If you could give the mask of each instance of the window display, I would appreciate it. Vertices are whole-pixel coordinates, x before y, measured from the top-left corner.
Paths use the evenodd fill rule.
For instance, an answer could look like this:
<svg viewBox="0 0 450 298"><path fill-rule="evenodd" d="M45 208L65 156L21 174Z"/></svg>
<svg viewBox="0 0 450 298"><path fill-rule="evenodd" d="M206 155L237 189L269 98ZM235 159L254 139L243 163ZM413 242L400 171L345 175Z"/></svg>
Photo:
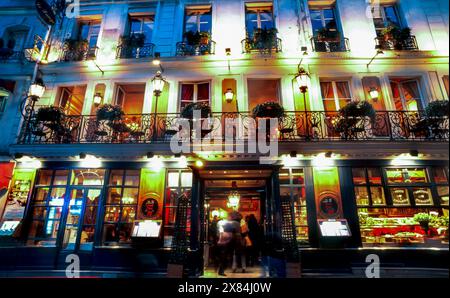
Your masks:
<svg viewBox="0 0 450 298"><path fill-rule="evenodd" d="M280 184L280 196L289 196L293 202L294 212L294 219L296 228L297 240L300 245L308 245L309 241L309 234L307 218L306 195L304 169L282 169L279 174Z"/></svg>
<svg viewBox="0 0 450 298"><path fill-rule="evenodd" d="M378 189L375 194L361 186L364 181L364 169L353 169L353 180L355 188L355 198L358 208L359 222L363 246L381 246L386 247L403 246L448 247L448 182L445 171L438 171L434 168L429 169L423 168L385 169L386 175L386 183L380 177ZM429 171L432 175L433 181L443 184L436 186L435 191L427 175ZM433 192L439 196L438 200L433 199ZM388 197L384 199L384 193L386 189ZM370 178L365 181L370 185ZM381 206L379 198L383 198ZM368 168L365 173L370 173ZM381 168L377 171L381 174Z"/></svg>
<svg viewBox="0 0 450 298"><path fill-rule="evenodd" d="M103 245L124 245L131 243L133 224L136 218L137 212L137 207L139 195L140 170L111 170L106 197L103 231Z"/></svg>

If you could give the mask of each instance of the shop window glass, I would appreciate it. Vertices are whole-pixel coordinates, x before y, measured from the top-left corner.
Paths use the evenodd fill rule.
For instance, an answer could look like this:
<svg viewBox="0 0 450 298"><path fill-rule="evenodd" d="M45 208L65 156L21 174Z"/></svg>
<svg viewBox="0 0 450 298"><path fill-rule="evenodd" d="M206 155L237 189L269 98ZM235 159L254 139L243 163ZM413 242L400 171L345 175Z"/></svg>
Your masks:
<svg viewBox="0 0 450 298"><path fill-rule="evenodd" d="M104 245L127 245L131 243L131 239L133 223L136 218L137 212L137 207L139 195L139 187L140 175L139 171L131 170L115 170L110 172L105 209L103 232L103 237L102 241Z"/></svg>
<svg viewBox="0 0 450 298"><path fill-rule="evenodd" d="M309 234L307 218L307 204L306 199L305 178L304 169L298 169L286 168L280 170L279 176L280 184L280 196L291 201L294 209L294 220L296 228L297 240L300 245L309 245Z"/></svg>
<svg viewBox="0 0 450 298"><path fill-rule="evenodd" d="M86 186L99 186L103 185L104 182L105 170L74 170L71 177L72 181L71 185Z"/></svg>
<svg viewBox="0 0 450 298"><path fill-rule="evenodd" d="M167 175L168 179L167 180L165 193L164 214L164 247L171 247L172 242L174 234L174 230L176 218L176 213L178 200L180 196L185 195L189 198L191 197L192 181L192 172L181 170L169 170ZM189 231L190 224L188 219L188 233ZM188 214L191 212L188 210Z"/></svg>
<svg viewBox="0 0 450 298"><path fill-rule="evenodd" d="M448 184L448 170L447 172L446 168L440 167L436 167L432 169L433 179L436 184Z"/></svg>
<svg viewBox="0 0 450 298"><path fill-rule="evenodd" d="M355 187L355 191L356 201L358 206L365 206L370 204L369 201L369 194L367 188L368 187Z"/></svg>
<svg viewBox="0 0 450 298"><path fill-rule="evenodd" d="M437 189L438 195L440 200L440 204L443 206L449 206L449 186L438 186Z"/></svg>
<svg viewBox="0 0 450 298"><path fill-rule="evenodd" d="M389 184L404 184L423 183L427 183L428 181L425 168L396 168L394 169L386 169L386 173Z"/></svg>
<svg viewBox="0 0 450 298"><path fill-rule="evenodd" d="M353 183L356 185L366 184L366 176L365 169L363 168L354 168L352 169L353 179Z"/></svg>
<svg viewBox="0 0 450 298"><path fill-rule="evenodd" d="M413 188L413 195L415 202L416 205L419 206L433 205L433 201L431 193L431 190L428 188Z"/></svg>
<svg viewBox="0 0 450 298"><path fill-rule="evenodd" d="M352 171L353 178L353 182L355 186L355 191L356 201L358 206L367 206L371 205L378 206L382 206L386 205L386 201L384 193L384 188L381 186L376 186L382 184L381 170L378 168L353 168Z"/></svg>
<svg viewBox="0 0 450 298"><path fill-rule="evenodd" d="M53 171L49 170L43 170L39 172L38 175L36 183L38 185L50 185L51 183L52 175Z"/></svg>
<svg viewBox="0 0 450 298"><path fill-rule="evenodd" d="M396 206L409 206L410 204L410 202L408 190L407 188L391 188L391 196L393 201L393 205Z"/></svg>
<svg viewBox="0 0 450 298"><path fill-rule="evenodd" d="M370 192L372 201L372 205L377 206L382 206L386 205L385 194L384 196L384 191L383 187L370 187Z"/></svg>

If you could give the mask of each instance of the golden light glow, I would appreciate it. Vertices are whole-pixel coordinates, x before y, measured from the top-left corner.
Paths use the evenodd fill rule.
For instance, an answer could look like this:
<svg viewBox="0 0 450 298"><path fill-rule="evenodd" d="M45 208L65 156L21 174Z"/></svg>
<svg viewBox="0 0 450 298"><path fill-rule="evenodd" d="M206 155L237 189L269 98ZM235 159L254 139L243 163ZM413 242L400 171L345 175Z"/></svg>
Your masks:
<svg viewBox="0 0 450 298"><path fill-rule="evenodd" d="M32 157L28 156L24 156L16 160L20 163L19 164L18 167L26 169L38 169L42 167L42 163L39 159Z"/></svg>
<svg viewBox="0 0 450 298"><path fill-rule="evenodd" d="M102 163L100 159L92 155L87 155L83 158L78 157L79 163L79 167L84 168L100 168L102 165Z"/></svg>
<svg viewBox="0 0 450 298"><path fill-rule="evenodd" d="M203 161L199 160L198 159L195 163L195 166L199 168L202 168L204 165Z"/></svg>

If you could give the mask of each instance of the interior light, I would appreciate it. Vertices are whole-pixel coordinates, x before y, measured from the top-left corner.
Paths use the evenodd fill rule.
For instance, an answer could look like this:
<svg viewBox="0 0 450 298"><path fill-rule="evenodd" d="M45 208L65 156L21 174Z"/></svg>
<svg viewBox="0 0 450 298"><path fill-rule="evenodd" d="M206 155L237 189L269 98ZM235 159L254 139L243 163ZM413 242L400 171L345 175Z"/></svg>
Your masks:
<svg viewBox="0 0 450 298"><path fill-rule="evenodd" d="M26 169L38 169L42 167L42 162L36 158L34 157L27 156L23 156L15 160L19 162L19 163L18 167Z"/></svg>
<svg viewBox="0 0 450 298"><path fill-rule="evenodd" d="M335 162L333 154L329 152L325 153L321 153L313 157L312 161L312 165L315 167L320 168L324 168L331 167L335 166Z"/></svg>
<svg viewBox="0 0 450 298"><path fill-rule="evenodd" d="M203 161L199 160L198 159L195 163L196 167L201 168L205 165L204 164Z"/></svg>
<svg viewBox="0 0 450 298"><path fill-rule="evenodd" d="M102 165L102 163L100 159L95 156L82 153L79 156L79 167L84 168L100 168Z"/></svg>
<svg viewBox="0 0 450 298"><path fill-rule="evenodd" d="M411 165L414 161L414 160L418 159L420 154L417 151L417 156L412 156L411 153L404 153L397 156L391 160L390 164L394 166L398 166ZM414 151L413 153L415 153Z"/></svg>
<svg viewBox="0 0 450 298"><path fill-rule="evenodd" d="M290 155L283 155L282 158L282 163L284 167L291 167L296 166L298 165L298 161L297 157L293 157Z"/></svg>
<svg viewBox="0 0 450 298"><path fill-rule="evenodd" d="M161 171L164 167L164 163L160 157L156 156L152 157L154 158L151 158L147 165L147 167L153 171L157 172Z"/></svg>

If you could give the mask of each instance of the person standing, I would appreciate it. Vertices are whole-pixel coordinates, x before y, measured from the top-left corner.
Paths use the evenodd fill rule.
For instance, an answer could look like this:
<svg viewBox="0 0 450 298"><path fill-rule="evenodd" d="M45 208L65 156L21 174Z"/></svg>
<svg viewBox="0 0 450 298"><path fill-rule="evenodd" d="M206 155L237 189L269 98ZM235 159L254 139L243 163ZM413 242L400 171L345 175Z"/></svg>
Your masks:
<svg viewBox="0 0 450 298"><path fill-rule="evenodd" d="M219 236L217 244L217 261L219 265L218 271L218 275L222 276L226 276L225 271L228 261L229 252L231 251L231 247L233 238L233 223L229 220L221 220L218 224Z"/></svg>

